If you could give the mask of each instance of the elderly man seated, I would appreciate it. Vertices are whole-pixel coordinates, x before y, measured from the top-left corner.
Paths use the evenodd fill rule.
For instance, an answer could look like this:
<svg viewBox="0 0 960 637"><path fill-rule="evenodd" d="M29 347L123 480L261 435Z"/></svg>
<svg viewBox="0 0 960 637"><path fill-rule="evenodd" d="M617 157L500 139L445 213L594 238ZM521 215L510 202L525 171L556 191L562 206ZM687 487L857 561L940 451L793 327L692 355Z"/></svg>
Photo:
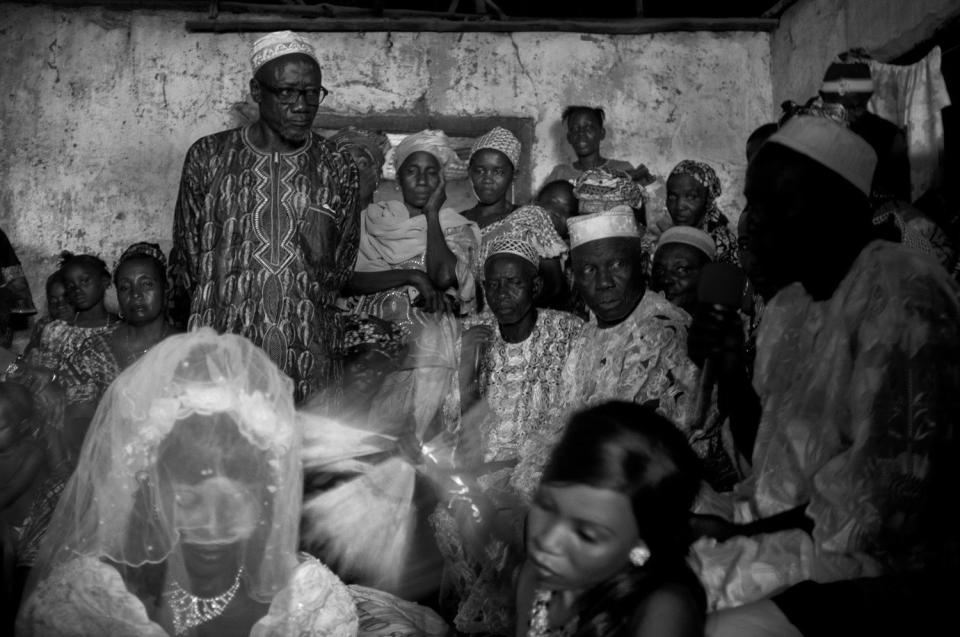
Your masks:
<svg viewBox="0 0 960 637"><path fill-rule="evenodd" d="M647 289L644 273L647 257L642 249L640 229L633 211L627 207L569 218L572 266L576 285L592 314L592 320L583 327L567 359L561 378L561 397L547 421L553 426L544 430L545 441L528 441L512 479L521 492L532 493L549 452L570 412L613 399L653 405L658 411L676 423L688 436L695 450L702 454L715 447L708 439L719 432L705 432L697 425L694 404L699 370L687 357L686 346L688 315L659 294Z"/></svg>
<svg viewBox="0 0 960 637"><path fill-rule="evenodd" d="M708 635L885 634L900 620L908 597L890 594L919 572L916 582L936 582L940 571L956 583L957 545L956 516L948 502L955 497L958 470L956 424L960 419L957 389L960 377L960 305L957 286L935 259L874 237L868 198L877 157L871 147L855 134L827 119L801 116L788 121L760 150L747 171L746 192L750 208L746 237L753 255L747 274L783 283L766 307L759 330L752 388L736 355L743 351L734 338L743 332L734 311L699 312L691 333L692 350L702 349L722 367L720 393L735 392L739 408L730 415L737 430L754 432L751 481L739 485L726 521L697 519L707 537L695 546L712 606L735 607L779 593L771 600L716 614ZM908 611L911 622L926 614ZM932 634L913 629L895 634ZM844 614L825 610L845 605ZM810 256L809 246L817 245L817 258Z"/></svg>

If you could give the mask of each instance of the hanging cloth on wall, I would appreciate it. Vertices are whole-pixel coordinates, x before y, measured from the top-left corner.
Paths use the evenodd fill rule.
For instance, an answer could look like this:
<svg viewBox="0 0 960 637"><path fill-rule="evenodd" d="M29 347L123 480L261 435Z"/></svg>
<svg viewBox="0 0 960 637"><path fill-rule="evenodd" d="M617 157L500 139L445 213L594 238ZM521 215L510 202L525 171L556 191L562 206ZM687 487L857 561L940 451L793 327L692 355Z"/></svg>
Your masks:
<svg viewBox="0 0 960 637"><path fill-rule="evenodd" d="M869 64L875 88L867 109L905 129L911 168L911 194L914 201L939 182L944 150L944 131L941 110L952 104L941 71L941 49L935 46L925 58L911 65L893 65L870 60Z"/></svg>

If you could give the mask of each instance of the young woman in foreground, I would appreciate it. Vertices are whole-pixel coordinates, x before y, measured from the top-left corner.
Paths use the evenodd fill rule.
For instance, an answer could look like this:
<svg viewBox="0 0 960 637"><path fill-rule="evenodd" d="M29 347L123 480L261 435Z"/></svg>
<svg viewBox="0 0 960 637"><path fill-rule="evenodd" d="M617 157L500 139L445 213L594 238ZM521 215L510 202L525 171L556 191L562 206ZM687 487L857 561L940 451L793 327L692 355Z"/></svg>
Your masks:
<svg viewBox="0 0 960 637"><path fill-rule="evenodd" d="M683 637L703 634L705 603L704 592L686 561L690 539L688 512L700 485L698 460L679 431L670 422L649 409L627 402L610 402L575 414L552 455L527 521L527 560L517 581L518 636L604 636Z"/></svg>

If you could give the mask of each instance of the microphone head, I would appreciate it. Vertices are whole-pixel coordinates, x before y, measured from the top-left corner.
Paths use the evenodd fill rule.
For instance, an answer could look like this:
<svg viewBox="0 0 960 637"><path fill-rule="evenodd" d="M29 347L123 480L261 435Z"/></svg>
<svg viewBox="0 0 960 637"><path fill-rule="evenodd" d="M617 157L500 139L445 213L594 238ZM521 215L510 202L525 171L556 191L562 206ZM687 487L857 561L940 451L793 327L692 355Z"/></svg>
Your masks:
<svg viewBox="0 0 960 637"><path fill-rule="evenodd" d="M699 303L716 304L736 308L741 307L746 283L746 276L743 270L735 265L727 263L709 263L702 270L699 278L697 295Z"/></svg>

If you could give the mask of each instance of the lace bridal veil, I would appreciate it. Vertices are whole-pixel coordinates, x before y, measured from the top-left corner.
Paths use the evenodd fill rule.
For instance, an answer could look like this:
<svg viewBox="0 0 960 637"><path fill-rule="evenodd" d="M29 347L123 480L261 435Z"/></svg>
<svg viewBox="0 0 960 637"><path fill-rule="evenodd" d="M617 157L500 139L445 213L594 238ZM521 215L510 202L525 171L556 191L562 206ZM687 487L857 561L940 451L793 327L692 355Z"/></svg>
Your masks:
<svg viewBox="0 0 960 637"><path fill-rule="evenodd" d="M17 627L24 635L59 634L57 626L68 626L71 634L191 634L192 628L206 621L203 610L181 616L172 610L170 591L195 580L196 562L234 591L248 605L265 607L251 634L264 634L255 628L270 624L278 603L266 610L276 595L295 613L287 589L298 571L296 551L302 492L300 441L295 419L291 382L258 348L244 338L202 330L166 339L125 372L107 390L91 425L75 472L62 495L31 578ZM324 635L353 635L358 626L349 591L326 569L314 561L311 597L320 596L330 623Z"/></svg>

